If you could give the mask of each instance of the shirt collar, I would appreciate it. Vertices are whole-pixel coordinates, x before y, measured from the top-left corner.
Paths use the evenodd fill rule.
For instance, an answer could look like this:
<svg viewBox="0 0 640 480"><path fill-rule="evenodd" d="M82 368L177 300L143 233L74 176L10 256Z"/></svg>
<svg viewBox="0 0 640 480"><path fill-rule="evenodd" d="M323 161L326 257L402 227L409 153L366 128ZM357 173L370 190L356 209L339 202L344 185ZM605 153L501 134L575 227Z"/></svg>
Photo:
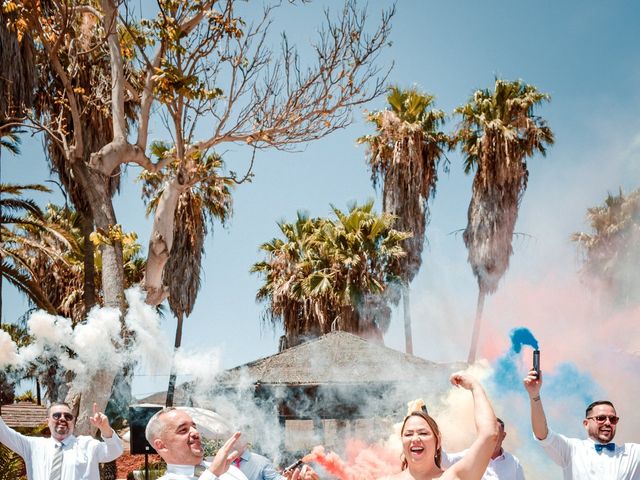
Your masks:
<svg viewBox="0 0 640 480"><path fill-rule="evenodd" d="M195 465L185 465L167 464L167 468L166 472L175 474L180 475L189 476L193 477L195 472Z"/></svg>
<svg viewBox="0 0 640 480"><path fill-rule="evenodd" d="M493 458L489 461L497 461L504 460L505 458L505 452L504 448L501 448L501 451L499 455L494 458Z"/></svg>
<svg viewBox="0 0 640 480"><path fill-rule="evenodd" d="M50 437L51 441L56 445L61 443L63 447L67 447L71 445L75 442L76 437L72 434L62 440L58 440L52 437Z"/></svg>
<svg viewBox="0 0 640 480"><path fill-rule="evenodd" d="M618 447L616 443L615 445L615 442L606 442L608 443L599 442L599 441L597 442L593 439L590 437L589 437L585 440L592 444L591 446L595 445L597 443L605 445L606 444L610 443L614 443L615 446L616 444L616 448Z"/></svg>

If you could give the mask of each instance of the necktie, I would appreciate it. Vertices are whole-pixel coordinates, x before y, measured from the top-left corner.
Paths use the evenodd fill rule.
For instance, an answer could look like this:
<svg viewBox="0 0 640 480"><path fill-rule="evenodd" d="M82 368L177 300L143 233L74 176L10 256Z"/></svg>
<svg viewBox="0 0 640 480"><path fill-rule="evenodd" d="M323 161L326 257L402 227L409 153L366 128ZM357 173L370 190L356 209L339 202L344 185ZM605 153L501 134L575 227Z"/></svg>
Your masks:
<svg viewBox="0 0 640 480"><path fill-rule="evenodd" d="M240 457L236 457L238 458L234 459L234 463L237 468L240 468L241 459Z"/></svg>
<svg viewBox="0 0 640 480"><path fill-rule="evenodd" d="M605 444L595 443L594 446L595 446L595 450L599 453L603 451L604 450L615 451L615 443L611 443Z"/></svg>
<svg viewBox="0 0 640 480"><path fill-rule="evenodd" d="M194 477L199 478L200 475L206 470L207 470L207 467L201 464L195 466L194 475Z"/></svg>
<svg viewBox="0 0 640 480"><path fill-rule="evenodd" d="M60 480L61 478L62 467L63 455L63 443L57 443L55 447L56 449L53 459L49 480Z"/></svg>

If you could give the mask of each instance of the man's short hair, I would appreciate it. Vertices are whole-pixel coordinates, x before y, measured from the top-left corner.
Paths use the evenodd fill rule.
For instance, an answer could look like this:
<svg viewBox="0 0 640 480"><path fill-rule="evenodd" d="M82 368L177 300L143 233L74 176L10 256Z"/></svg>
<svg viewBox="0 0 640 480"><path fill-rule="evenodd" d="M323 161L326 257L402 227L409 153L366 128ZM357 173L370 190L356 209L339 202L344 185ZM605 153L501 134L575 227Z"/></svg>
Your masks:
<svg viewBox="0 0 640 480"><path fill-rule="evenodd" d="M48 417L52 408L58 406L64 406L68 408L68 409L72 411L72 409L70 405L68 403L64 402L53 402L48 406L46 414L47 414L47 418Z"/></svg>
<svg viewBox="0 0 640 480"><path fill-rule="evenodd" d="M593 408L598 405L608 405L615 409L614 405L610 401L606 400L600 400L592 402L586 409L585 416L585 418L588 417Z"/></svg>
<svg viewBox="0 0 640 480"><path fill-rule="evenodd" d="M153 441L160 436L165 427L160 418L163 415L171 411L177 410L176 407L165 407L154 414L149 420L145 429L145 437L148 443L153 446Z"/></svg>
<svg viewBox="0 0 640 480"><path fill-rule="evenodd" d="M505 426L505 425L503 420L497 417L496 418L497 422L501 425L503 430L504 430Z"/></svg>

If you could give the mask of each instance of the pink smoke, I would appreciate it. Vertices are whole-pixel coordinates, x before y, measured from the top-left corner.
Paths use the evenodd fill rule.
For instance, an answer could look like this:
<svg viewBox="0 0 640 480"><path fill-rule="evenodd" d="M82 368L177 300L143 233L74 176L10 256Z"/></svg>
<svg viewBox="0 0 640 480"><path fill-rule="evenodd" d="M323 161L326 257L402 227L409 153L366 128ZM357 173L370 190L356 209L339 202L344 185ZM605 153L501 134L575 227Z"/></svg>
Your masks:
<svg viewBox="0 0 640 480"><path fill-rule="evenodd" d="M373 480L398 473L401 466L399 457L393 453L387 448L380 445L368 445L360 440L349 439L345 447L346 455L346 461L334 452L326 452L323 446L315 446L311 453L302 459L306 462L314 462L320 465L330 474L342 480Z"/></svg>

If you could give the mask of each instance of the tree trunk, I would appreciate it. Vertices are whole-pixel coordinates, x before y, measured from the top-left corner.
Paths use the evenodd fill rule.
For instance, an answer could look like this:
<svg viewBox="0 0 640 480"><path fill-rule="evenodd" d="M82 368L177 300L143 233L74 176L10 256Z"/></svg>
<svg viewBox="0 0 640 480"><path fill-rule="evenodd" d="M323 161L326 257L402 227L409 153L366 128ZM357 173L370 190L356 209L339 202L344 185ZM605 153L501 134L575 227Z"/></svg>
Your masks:
<svg viewBox="0 0 640 480"><path fill-rule="evenodd" d="M163 274L164 268L169 258L173 242L175 214L180 195L185 190L184 179L179 175L170 181L161 196L155 214L151 234L144 280L144 288L147 294L146 303L153 305L159 305L168 296L168 289L163 283Z"/></svg>
<svg viewBox="0 0 640 480"><path fill-rule="evenodd" d="M166 399L166 407L170 407L173 406L175 388L176 378L177 377L175 361L176 354L181 345L181 341L183 324L183 315L179 314L177 317L177 323L174 346L174 354L172 360L171 369Z"/></svg>
<svg viewBox="0 0 640 480"><path fill-rule="evenodd" d="M402 291L403 297L404 331L405 329L405 353L413 355L412 331L410 309L410 295L409 286L405 286Z"/></svg>
<svg viewBox="0 0 640 480"><path fill-rule="evenodd" d="M3 275L0 275L0 328L2 327L3 309L2 299L3 297L3 289L2 289L4 277ZM2 148L0 148L0 166L1 164L2 152ZM0 243L1 245L3 240L1 234L0 232L0 234ZM0 217L2 213L2 211L1 202L0 205Z"/></svg>
<svg viewBox="0 0 640 480"><path fill-rule="evenodd" d="M109 365L105 365L101 370L95 372L88 385L76 385L72 384L67 396L68 403L77 405L76 434L89 434L94 430L89 420L93 410L93 402L97 404L98 410L104 412L112 391L113 382L117 373L117 369ZM91 206L92 214L96 227L106 233L118 223L116 218L109 189L109 178L98 170L90 168L83 160L73 161L73 170L79 183L83 189ZM124 293L124 280L122 246L121 241L114 240L100 246L102 257L102 282L104 306L118 309L122 314L125 308Z"/></svg>
<svg viewBox="0 0 640 480"><path fill-rule="evenodd" d="M96 304L95 283L95 271L94 246L90 239L90 236L93 231L93 221L84 211L81 220L84 239L84 297L85 315Z"/></svg>
<svg viewBox="0 0 640 480"><path fill-rule="evenodd" d="M484 301L486 296L486 292L481 289L479 289L477 302L476 315L475 317L470 347L468 359L468 363L471 364L475 363L480 332L480 328L482 319L484 305Z"/></svg>

